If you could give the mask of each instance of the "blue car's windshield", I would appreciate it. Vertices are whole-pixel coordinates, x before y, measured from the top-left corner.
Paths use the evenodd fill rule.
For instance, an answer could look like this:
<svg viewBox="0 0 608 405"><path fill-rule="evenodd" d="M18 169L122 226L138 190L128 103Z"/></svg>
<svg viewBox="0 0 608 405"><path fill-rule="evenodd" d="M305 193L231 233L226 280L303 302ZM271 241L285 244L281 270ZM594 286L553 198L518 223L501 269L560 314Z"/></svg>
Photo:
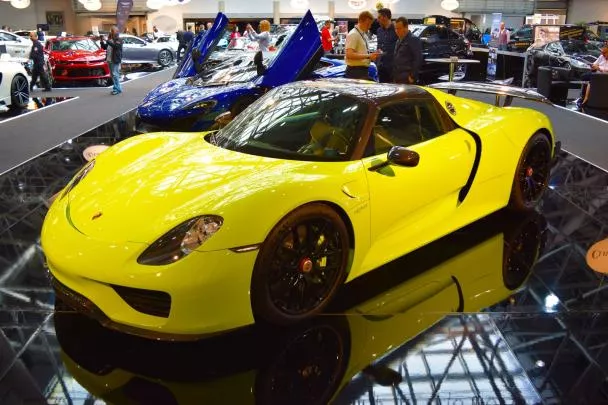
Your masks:
<svg viewBox="0 0 608 405"><path fill-rule="evenodd" d="M348 161L358 141L360 132L368 110L367 105L355 98L326 90L321 87L286 86L274 89L247 108L222 130L209 136L210 142L223 148L256 155L285 159L325 161Z"/></svg>

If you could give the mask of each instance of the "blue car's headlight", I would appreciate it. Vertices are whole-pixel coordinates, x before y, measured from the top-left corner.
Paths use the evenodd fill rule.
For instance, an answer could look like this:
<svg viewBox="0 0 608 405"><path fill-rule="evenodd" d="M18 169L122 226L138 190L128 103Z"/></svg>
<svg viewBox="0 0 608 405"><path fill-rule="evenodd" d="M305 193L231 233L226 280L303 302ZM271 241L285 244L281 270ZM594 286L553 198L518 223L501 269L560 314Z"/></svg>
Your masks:
<svg viewBox="0 0 608 405"><path fill-rule="evenodd" d="M186 221L176 227L158 239L143 252L136 261L140 264L149 265L164 265L174 263L189 254L200 246L220 229L223 223L223 218L215 215L204 215Z"/></svg>
<svg viewBox="0 0 608 405"><path fill-rule="evenodd" d="M193 103L185 108L187 109L207 110L211 109L217 105L217 101L215 100L206 100L204 101Z"/></svg>

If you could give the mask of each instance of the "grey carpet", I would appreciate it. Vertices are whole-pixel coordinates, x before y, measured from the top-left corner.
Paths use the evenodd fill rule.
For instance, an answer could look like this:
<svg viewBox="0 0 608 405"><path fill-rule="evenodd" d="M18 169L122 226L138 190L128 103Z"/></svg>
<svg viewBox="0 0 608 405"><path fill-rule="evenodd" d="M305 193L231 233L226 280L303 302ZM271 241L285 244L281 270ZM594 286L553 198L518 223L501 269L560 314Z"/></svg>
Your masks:
<svg viewBox="0 0 608 405"><path fill-rule="evenodd" d="M175 68L159 71L141 78L123 83L123 94L112 96L107 88L59 89L46 93L37 90L31 95L41 97L78 97L78 99L69 101L0 123L0 175L70 139L74 138L119 116L136 107L150 90L159 84L169 80L172 76Z"/></svg>

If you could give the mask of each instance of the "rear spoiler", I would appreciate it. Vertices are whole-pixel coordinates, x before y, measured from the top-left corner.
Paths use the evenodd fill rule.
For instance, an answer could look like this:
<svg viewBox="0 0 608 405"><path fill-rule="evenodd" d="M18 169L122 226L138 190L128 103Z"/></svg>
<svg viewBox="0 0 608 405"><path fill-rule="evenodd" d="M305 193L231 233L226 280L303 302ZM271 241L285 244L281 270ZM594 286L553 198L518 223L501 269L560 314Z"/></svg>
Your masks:
<svg viewBox="0 0 608 405"><path fill-rule="evenodd" d="M428 87L446 91L450 94L456 95L457 91L472 92L476 93L493 94L496 96L495 105L501 107L501 98L504 97L502 107L506 107L511 105L514 98L518 98L553 105L553 103L547 98L534 90L514 87L498 84L474 82L440 82L428 86Z"/></svg>

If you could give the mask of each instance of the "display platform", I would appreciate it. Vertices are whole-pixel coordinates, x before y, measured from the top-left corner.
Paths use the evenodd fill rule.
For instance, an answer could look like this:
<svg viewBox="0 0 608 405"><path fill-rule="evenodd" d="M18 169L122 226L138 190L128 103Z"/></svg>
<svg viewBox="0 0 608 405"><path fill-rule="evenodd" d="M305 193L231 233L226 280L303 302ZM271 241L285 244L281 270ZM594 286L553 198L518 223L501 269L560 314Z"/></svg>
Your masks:
<svg viewBox="0 0 608 405"><path fill-rule="evenodd" d="M0 106L0 123L15 117L19 117L33 112L39 110L65 102L74 99L74 97L32 97L26 108L11 108Z"/></svg>
<svg viewBox="0 0 608 405"><path fill-rule="evenodd" d="M550 185L538 212L523 216L501 211L347 284L325 314L305 324L285 329L253 326L197 342L185 343L156 342L110 331L57 301L51 288L39 242L40 229L51 199L86 161L86 149L96 145L110 145L135 135L135 114L133 110L55 148L0 176L0 404L112 403L117 404L327 404L499 403L510 404L599 404L608 402L608 316L606 276L591 269L585 259L591 245L608 237L608 173L564 151L553 170Z"/></svg>
<svg viewBox="0 0 608 405"><path fill-rule="evenodd" d="M126 83L126 82L144 77L150 74L164 70L173 68L175 64L165 68L157 65L149 64L123 64L121 75L121 83ZM93 81L55 81L53 84L53 89L67 89L90 88L100 87L107 88L112 88L112 85L101 85L97 81L91 80Z"/></svg>

